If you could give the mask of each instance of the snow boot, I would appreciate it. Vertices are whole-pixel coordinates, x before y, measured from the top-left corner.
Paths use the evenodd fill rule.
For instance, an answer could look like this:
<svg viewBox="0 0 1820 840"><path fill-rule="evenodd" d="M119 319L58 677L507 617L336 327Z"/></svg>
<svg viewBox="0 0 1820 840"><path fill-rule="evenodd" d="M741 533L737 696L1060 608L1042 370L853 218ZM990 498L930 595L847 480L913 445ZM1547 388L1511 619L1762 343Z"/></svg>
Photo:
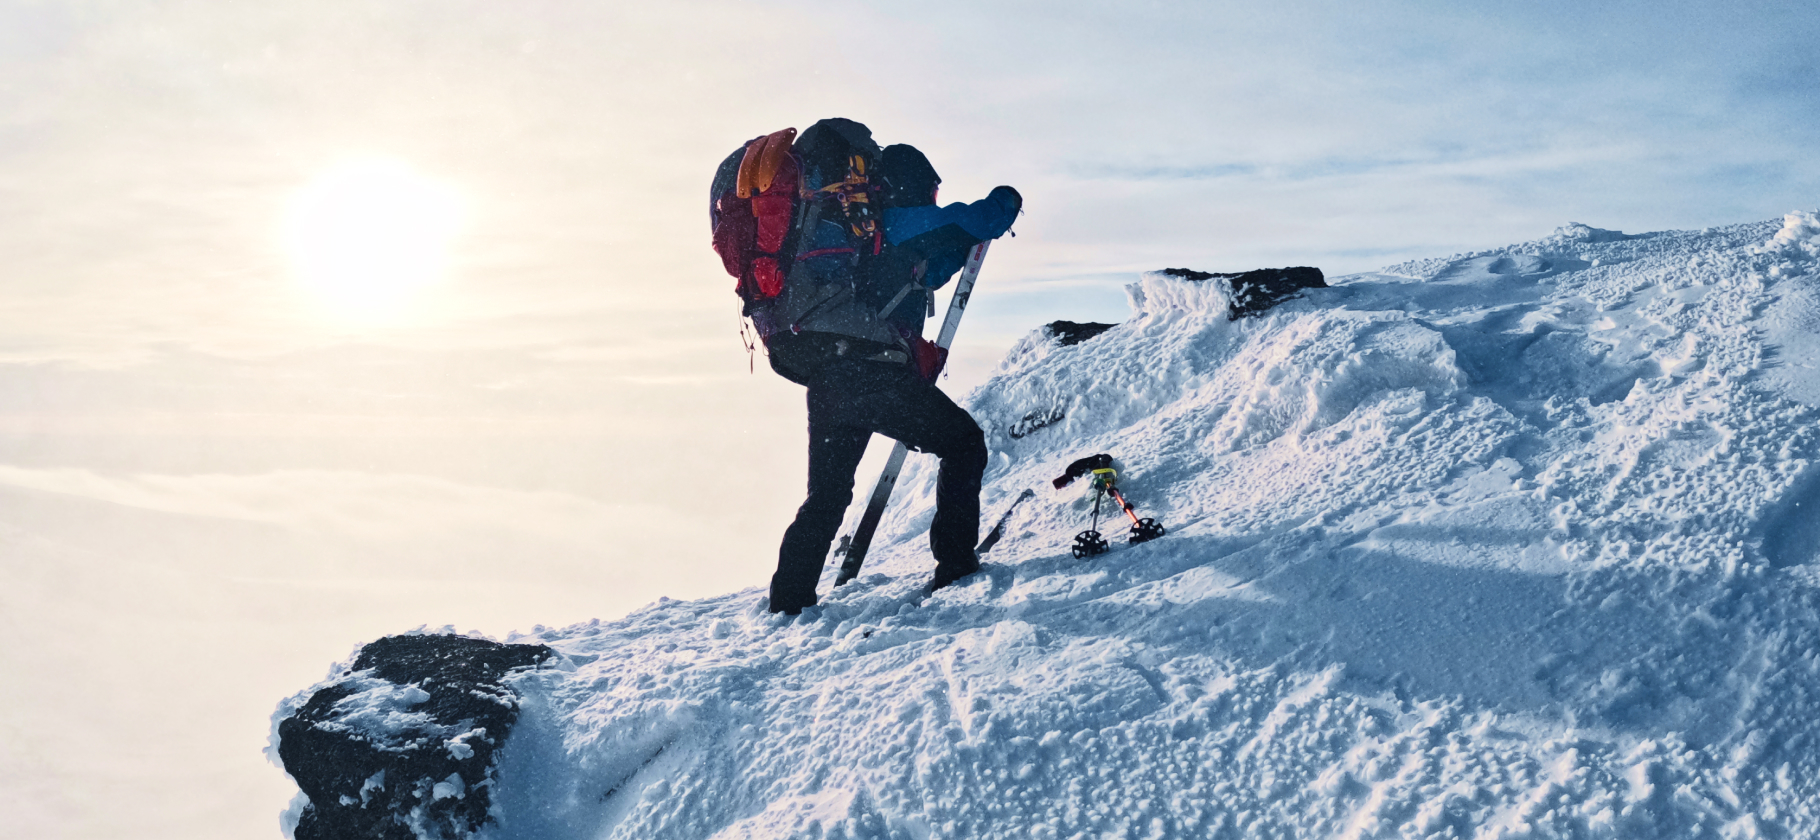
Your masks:
<svg viewBox="0 0 1820 840"><path fill-rule="evenodd" d="M938 564L933 578L927 590L932 593L971 575L980 571L980 565L976 556L970 562L946 564Z"/></svg>

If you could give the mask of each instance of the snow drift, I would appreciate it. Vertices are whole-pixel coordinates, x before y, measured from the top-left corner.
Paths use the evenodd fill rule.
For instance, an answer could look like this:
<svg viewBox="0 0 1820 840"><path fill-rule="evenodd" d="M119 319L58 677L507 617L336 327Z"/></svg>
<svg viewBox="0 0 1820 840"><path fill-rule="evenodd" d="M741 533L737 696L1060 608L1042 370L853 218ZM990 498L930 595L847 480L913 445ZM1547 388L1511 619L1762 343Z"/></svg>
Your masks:
<svg viewBox="0 0 1820 840"><path fill-rule="evenodd" d="M1636 236L1571 224L1544 240L1342 278L1256 317L1231 322L1216 287L1158 273L1130 286L1131 319L1071 345L1036 331L969 400L994 452L983 506L991 518L1031 487L980 575L924 599L934 465L912 458L863 576L795 619L767 615L758 589L696 602L662 601L632 615L508 639L555 648L559 667L509 676L521 713L494 771L487 839L574 838L1779 837L1820 836L1820 465L1820 220L1800 212L1778 222ZM1119 458L1125 492L1170 535L1142 544L1083 561L1068 552L1089 511L1078 486L1058 495L1047 484L1072 459L1104 450Z"/></svg>

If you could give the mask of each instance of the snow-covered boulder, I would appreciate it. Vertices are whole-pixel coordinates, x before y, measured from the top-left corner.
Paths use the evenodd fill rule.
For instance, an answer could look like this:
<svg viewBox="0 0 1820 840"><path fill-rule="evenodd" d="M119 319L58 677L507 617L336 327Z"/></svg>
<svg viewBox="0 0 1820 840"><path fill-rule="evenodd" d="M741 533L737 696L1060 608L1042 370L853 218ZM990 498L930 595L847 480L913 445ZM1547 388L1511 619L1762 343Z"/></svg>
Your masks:
<svg viewBox="0 0 1820 840"><path fill-rule="evenodd" d="M490 819L495 753L509 735L518 715L518 697L502 680L511 670L538 667L556 655L543 645L510 645L455 635L399 635L366 644L350 664L325 683L293 697L282 706L274 720L273 753L303 794L286 820L295 840L348 840L361 837L388 840L458 840L471 837Z"/></svg>
<svg viewBox="0 0 1820 840"><path fill-rule="evenodd" d="M1328 287L1323 274L1318 268L1304 266L1230 273L1205 272L1186 268L1170 268L1146 273L1140 283L1130 288L1133 307L1140 314L1148 310L1172 306L1199 307L1212 300L1224 307L1229 319L1258 315L1304 290Z"/></svg>

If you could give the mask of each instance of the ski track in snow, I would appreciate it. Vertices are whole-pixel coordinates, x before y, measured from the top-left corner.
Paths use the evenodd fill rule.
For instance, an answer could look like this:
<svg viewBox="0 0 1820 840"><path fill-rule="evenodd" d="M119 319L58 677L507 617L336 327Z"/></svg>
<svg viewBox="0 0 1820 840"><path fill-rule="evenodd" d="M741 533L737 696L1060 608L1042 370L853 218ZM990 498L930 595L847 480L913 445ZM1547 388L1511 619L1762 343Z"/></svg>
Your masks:
<svg viewBox="0 0 1820 840"><path fill-rule="evenodd" d="M1343 278L1257 317L1230 322L1214 288L1152 273L1131 286L1132 319L1077 346L1032 333L968 400L994 451L982 504L987 524L1030 487L980 576L924 597L935 464L913 456L861 577L797 619L765 614L758 589L696 602L662 601L625 618L527 634L567 655L561 670L518 675L525 711L499 766L491 840L597 838L1820 837L1820 432L1820 221L1799 212L1777 222L1630 236L1573 224L1540 241ZM1102 525L1115 550L1083 562L1068 550L1090 515L1082 481L1060 494L1047 485L1070 460L1111 451L1133 504L1169 527L1168 537L1130 547L1119 518Z"/></svg>

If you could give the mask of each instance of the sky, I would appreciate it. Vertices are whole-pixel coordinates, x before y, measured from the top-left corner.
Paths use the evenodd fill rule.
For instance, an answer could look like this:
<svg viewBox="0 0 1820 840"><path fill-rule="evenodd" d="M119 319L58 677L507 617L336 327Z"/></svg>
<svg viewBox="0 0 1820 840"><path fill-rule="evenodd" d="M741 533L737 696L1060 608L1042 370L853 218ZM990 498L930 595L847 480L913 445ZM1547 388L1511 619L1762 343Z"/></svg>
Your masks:
<svg viewBox="0 0 1820 840"><path fill-rule="evenodd" d="M1820 11L1796 2L1275 3L437 2L0 2L0 645L0 812L47 838L271 836L291 786L261 755L272 707L367 639L422 626L505 632L620 615L660 597L696 597L762 585L804 482L802 394L742 348L733 286L709 248L704 196L716 163L750 137L836 115L864 121L881 141L917 144L944 175L943 200L975 200L1003 182L1027 198L1016 234L994 245L943 387L958 396L985 379L1011 342L1050 319L1120 321L1139 270L1317 265L1333 276L1541 237L1569 221L1634 232L1739 223L1820 205ZM427 242L401 257L334 249L375 232ZM345 271L382 266L351 294L313 269L324 256ZM383 227L387 206L439 222L413 234Z"/></svg>

